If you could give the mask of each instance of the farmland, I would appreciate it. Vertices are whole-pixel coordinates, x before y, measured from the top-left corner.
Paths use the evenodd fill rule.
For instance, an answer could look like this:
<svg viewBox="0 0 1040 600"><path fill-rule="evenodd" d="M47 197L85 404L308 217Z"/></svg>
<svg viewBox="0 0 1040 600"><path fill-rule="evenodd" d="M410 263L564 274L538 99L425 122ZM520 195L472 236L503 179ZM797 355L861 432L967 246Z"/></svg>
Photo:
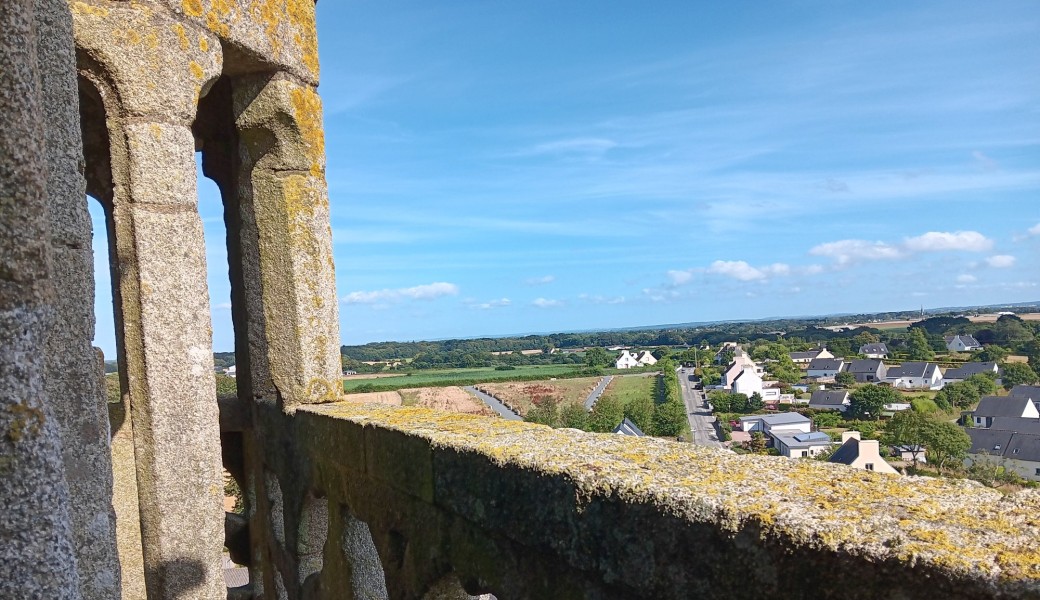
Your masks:
<svg viewBox="0 0 1040 600"><path fill-rule="evenodd" d="M615 399L623 406L627 406L630 401L647 397L653 398L657 390L657 378L649 376L623 376L614 378L606 388L601 399Z"/></svg>
<svg viewBox="0 0 1040 600"><path fill-rule="evenodd" d="M531 408L547 400L553 400L561 405L570 404L582 404L601 379L598 377L584 377L586 378L563 379L552 381L538 381L499 383L490 383L479 386L484 390L521 414L526 415Z"/></svg>
<svg viewBox="0 0 1040 600"><path fill-rule="evenodd" d="M575 377L580 375L574 365L533 365L519 366L510 370L498 370L494 368L431 369L396 375L389 375L376 379L353 376L344 378L343 386L346 393L354 391L390 391L411 388L468 385L496 381L538 380L543 379Z"/></svg>
<svg viewBox="0 0 1040 600"><path fill-rule="evenodd" d="M347 394L344 399L351 402L370 404L382 404L394 406L417 406L453 412L486 416L492 416L493 412L479 400L459 387L453 386L422 388L393 391Z"/></svg>

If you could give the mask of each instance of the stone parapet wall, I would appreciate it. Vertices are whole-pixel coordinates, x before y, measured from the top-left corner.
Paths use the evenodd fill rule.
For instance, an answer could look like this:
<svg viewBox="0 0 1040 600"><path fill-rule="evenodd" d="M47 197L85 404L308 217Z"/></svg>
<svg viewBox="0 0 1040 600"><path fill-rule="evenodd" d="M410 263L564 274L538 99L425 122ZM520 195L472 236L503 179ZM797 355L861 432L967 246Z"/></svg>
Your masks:
<svg viewBox="0 0 1040 600"><path fill-rule="evenodd" d="M312 495L327 498L331 522L321 583L349 581L354 560L334 541L349 538L344 523L366 522L384 571L389 598L419 598L447 576L463 583L468 593L491 592L506 598L725 598L742 597L869 598L1040 598L1040 493L1035 489L1007 496L974 483L883 475L815 461L749 456L659 440L589 433L413 408L392 408L339 403L301 408L294 417L299 448L310 460Z"/></svg>

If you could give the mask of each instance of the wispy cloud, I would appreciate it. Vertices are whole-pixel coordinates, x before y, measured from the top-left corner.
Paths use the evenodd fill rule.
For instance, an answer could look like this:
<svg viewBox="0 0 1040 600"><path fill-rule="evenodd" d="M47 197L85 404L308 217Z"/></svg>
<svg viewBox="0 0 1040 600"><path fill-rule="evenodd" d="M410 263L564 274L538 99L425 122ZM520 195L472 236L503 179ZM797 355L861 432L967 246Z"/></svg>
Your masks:
<svg viewBox="0 0 1040 600"><path fill-rule="evenodd" d="M524 284L529 286L533 286L546 285L551 283L555 281L556 277L553 275L544 275L546 276L534 277L524 280Z"/></svg>
<svg viewBox="0 0 1040 600"><path fill-rule="evenodd" d="M808 250L810 255L832 258L840 265L847 265L860 260L888 260L900 258L904 254L896 246L880 241L871 241L851 239L820 244Z"/></svg>
<svg viewBox="0 0 1040 600"><path fill-rule="evenodd" d="M532 305L536 307L544 309L551 308L561 307L564 305L564 301L553 299L548 299L540 297L532 301Z"/></svg>
<svg viewBox="0 0 1040 600"><path fill-rule="evenodd" d="M502 297L504 298L491 300L486 302L479 302L472 299L468 299L462 303L472 308L482 310L491 310L491 309L507 307L512 304L511 299Z"/></svg>
<svg viewBox="0 0 1040 600"><path fill-rule="evenodd" d="M993 241L976 231L958 231L954 232L928 232L918 236L908 237L899 243L850 239L829 242L817 245L809 250L810 255L833 258L839 266L847 266L855 262L879 260L892 260L902 258L916 253L954 251L981 252L989 250L993 247Z"/></svg>
<svg viewBox="0 0 1040 600"><path fill-rule="evenodd" d="M1016 257L1009 255L995 255L986 258L985 261L987 265L993 268L1009 268L1015 265Z"/></svg>
<svg viewBox="0 0 1040 600"><path fill-rule="evenodd" d="M956 281L963 284L969 283L973 283L977 280L976 276L969 274L962 274L957 276Z"/></svg>
<svg viewBox="0 0 1040 600"><path fill-rule="evenodd" d="M904 242L904 246L907 250L915 252L950 251L960 251L983 252L991 249L994 242L976 231L958 231L956 232L929 232L916 237L907 238Z"/></svg>
<svg viewBox="0 0 1040 600"><path fill-rule="evenodd" d="M1037 224L1029 228L1027 231L1029 235L1040 235L1040 223L1037 223Z"/></svg>
<svg viewBox="0 0 1040 600"><path fill-rule="evenodd" d="M716 260L708 267L707 272L726 276L742 281L751 281L762 280L772 276L784 276L790 274L791 270L789 265L782 263L777 263L761 267L754 267L745 261L726 261Z"/></svg>
<svg viewBox="0 0 1040 600"><path fill-rule="evenodd" d="M581 300L593 304L599 304L614 305L623 304L627 302L626 296L614 296L592 295L586 293L582 293L577 297Z"/></svg>
<svg viewBox="0 0 1040 600"><path fill-rule="evenodd" d="M685 270L671 270L667 271L666 275L669 281L673 285L683 285L690 282L693 278L695 269L689 269Z"/></svg>
<svg viewBox="0 0 1040 600"><path fill-rule="evenodd" d="M577 138L564 139L538 144L520 154L534 155L547 154L559 154L572 153L600 155L618 146L618 143L610 139L590 137L579 137Z"/></svg>
<svg viewBox="0 0 1040 600"><path fill-rule="evenodd" d="M459 293L459 287L453 283L441 282L432 283L405 288L376 290L372 291L352 291L341 300L348 304L383 304L391 302L398 302L408 300L430 300L446 296L453 296Z"/></svg>

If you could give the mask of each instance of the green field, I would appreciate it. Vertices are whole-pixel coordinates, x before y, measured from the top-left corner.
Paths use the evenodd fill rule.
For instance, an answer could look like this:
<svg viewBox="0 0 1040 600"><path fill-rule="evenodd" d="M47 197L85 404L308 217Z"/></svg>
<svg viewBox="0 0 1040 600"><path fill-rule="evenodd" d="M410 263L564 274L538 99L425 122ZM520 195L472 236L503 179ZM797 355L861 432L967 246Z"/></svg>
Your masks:
<svg viewBox="0 0 1040 600"><path fill-rule="evenodd" d="M656 387L657 377L651 376L621 376L615 378L609 383L602 396L604 398L616 398L622 405L626 405L632 400L647 397L654 398L656 391Z"/></svg>
<svg viewBox="0 0 1040 600"><path fill-rule="evenodd" d="M348 379L343 382L345 392L365 390L376 391L387 391L408 388L455 385L466 385L494 381L513 381L547 379L555 377L578 377L580 366L570 365L534 365L530 366L519 366L512 370L497 370L493 368L434 369L387 377L368 379Z"/></svg>

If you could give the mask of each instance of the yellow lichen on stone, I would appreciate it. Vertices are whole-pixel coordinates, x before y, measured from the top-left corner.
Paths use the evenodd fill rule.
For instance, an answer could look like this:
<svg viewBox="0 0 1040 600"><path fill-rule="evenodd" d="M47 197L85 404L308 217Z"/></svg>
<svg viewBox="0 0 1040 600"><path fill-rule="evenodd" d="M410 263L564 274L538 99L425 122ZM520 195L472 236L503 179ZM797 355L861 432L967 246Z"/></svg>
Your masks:
<svg viewBox="0 0 1040 600"><path fill-rule="evenodd" d="M280 57L284 49L283 39L287 39L281 30L283 25L289 25L293 30L291 38L300 53L300 58L311 74L317 77L319 70L315 13L315 4L313 0L252 0L250 11L264 24L265 33L273 52Z"/></svg>
<svg viewBox="0 0 1040 600"><path fill-rule="evenodd" d="M311 163L311 175L315 177L323 177L323 165L325 158L325 141L322 120L322 107L320 98L316 92L310 88L301 87L291 90L291 99L295 117L305 149L306 154Z"/></svg>
<svg viewBox="0 0 1040 600"><path fill-rule="evenodd" d="M16 443L21 441L27 435L37 436L42 430L45 419L44 413L40 408L32 407L23 402L11 406L9 410L13 414L13 418L8 428L7 437L11 442Z"/></svg>
<svg viewBox="0 0 1040 600"><path fill-rule="evenodd" d="M106 8L98 6L91 5L81 1L76 1L71 4L71 9L74 14L89 15L97 17L108 17L109 12Z"/></svg>
<svg viewBox="0 0 1040 600"><path fill-rule="evenodd" d="M203 79L204 75L204 71L201 65L194 61L189 61L189 68L192 74L195 78L199 80Z"/></svg>
<svg viewBox="0 0 1040 600"><path fill-rule="evenodd" d="M203 17L204 9L201 0L183 0L182 7L186 15L193 17Z"/></svg>
<svg viewBox="0 0 1040 600"><path fill-rule="evenodd" d="M162 136L162 130L160 126L156 124L152 124L149 126L149 130L152 136L156 141L160 141Z"/></svg>
<svg viewBox="0 0 1040 600"><path fill-rule="evenodd" d="M179 45L182 51L187 52L190 46L190 42L185 29L181 23L177 23L172 26L173 31L177 34Z"/></svg>
<svg viewBox="0 0 1040 600"><path fill-rule="evenodd" d="M209 52L209 43L205 37L200 36L199 41L199 48L204 52Z"/></svg>

